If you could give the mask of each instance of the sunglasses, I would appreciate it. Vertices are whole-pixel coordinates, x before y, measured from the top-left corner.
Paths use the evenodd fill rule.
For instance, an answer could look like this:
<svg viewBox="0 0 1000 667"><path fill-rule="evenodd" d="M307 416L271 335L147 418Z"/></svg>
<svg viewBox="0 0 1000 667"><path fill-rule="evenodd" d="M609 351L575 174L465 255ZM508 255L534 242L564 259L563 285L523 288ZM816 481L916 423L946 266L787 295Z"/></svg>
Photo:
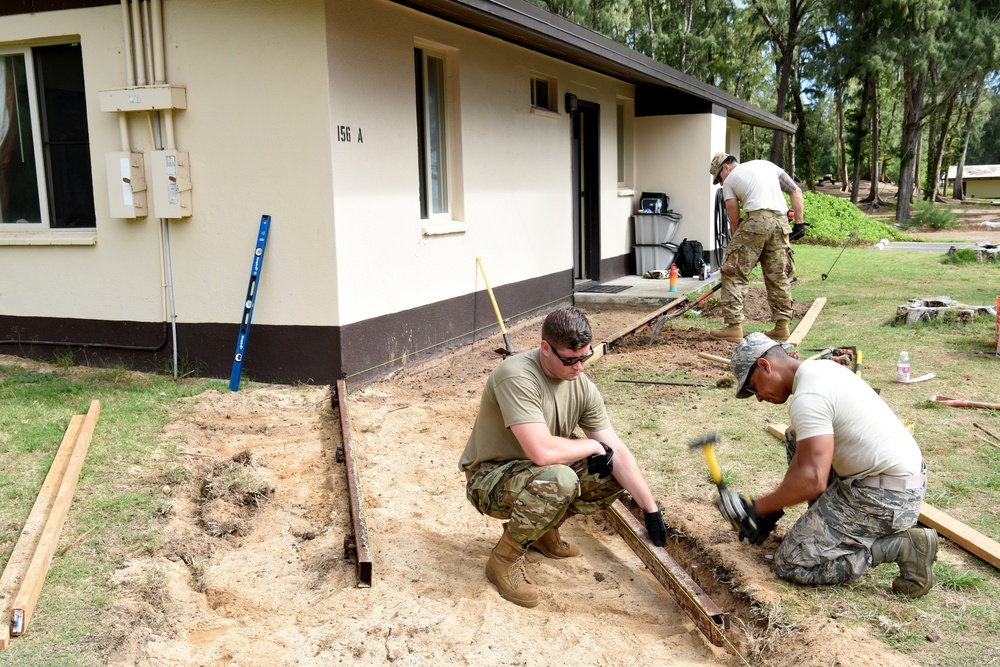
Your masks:
<svg viewBox="0 0 1000 667"><path fill-rule="evenodd" d="M751 369L747 376L746 380L744 384L744 389L751 395L756 395L757 391L755 387L751 385L751 379L757 367L756 360L751 368Z"/></svg>
<svg viewBox="0 0 1000 667"><path fill-rule="evenodd" d="M595 352L592 346L588 353L582 356L565 358L560 355L550 343L549 345L550 349L560 362L565 366L569 367L577 363L581 363L585 362L594 356Z"/></svg>

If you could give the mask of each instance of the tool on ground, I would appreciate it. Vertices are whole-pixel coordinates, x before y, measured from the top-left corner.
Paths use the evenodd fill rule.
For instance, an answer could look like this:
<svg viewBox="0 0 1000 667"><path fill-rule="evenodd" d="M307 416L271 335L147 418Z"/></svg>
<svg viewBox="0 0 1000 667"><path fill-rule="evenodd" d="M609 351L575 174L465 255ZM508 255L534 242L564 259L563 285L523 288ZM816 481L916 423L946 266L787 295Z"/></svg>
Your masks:
<svg viewBox="0 0 1000 667"><path fill-rule="evenodd" d="M856 363L857 351L855 346L843 346L841 347L825 348L821 349L817 348L809 348L809 351L818 352L807 359L810 360L822 358L831 360L852 370L856 371Z"/></svg>
<svg viewBox="0 0 1000 667"><path fill-rule="evenodd" d="M505 346L504 349L497 348L495 352L504 356L516 355L517 351L513 346L508 334L492 290L488 280L480 257L476 257L476 261L484 280L485 285L491 302L496 315Z"/></svg>
<svg viewBox="0 0 1000 667"><path fill-rule="evenodd" d="M1000 410L1000 403L991 403L972 401L947 397L946 396L934 395L929 400L951 407L981 408L995 410Z"/></svg>
<svg viewBox="0 0 1000 667"><path fill-rule="evenodd" d="M665 314L660 318L656 322L653 326L650 341L651 346L661 330L665 322L680 316L711 295L720 290L722 285L721 281L709 290L693 301L689 302L677 310L671 313Z"/></svg>
<svg viewBox="0 0 1000 667"><path fill-rule="evenodd" d="M259 280L271 219L271 215L262 215L253 259L246 298L244 304L244 310L239 333L229 387L234 392L238 390L243 366L254 307L257 294L257 284Z"/></svg>
<svg viewBox="0 0 1000 667"><path fill-rule="evenodd" d="M851 240L855 238L855 233L851 232L848 236L840 252L828 271L821 275L821 280L824 281L826 280L837 262Z"/></svg>
<svg viewBox="0 0 1000 667"><path fill-rule="evenodd" d="M857 353L855 367L855 373L859 376L861 376L861 371L863 370L862 357L863 359L862 350L857 350Z"/></svg>
<svg viewBox="0 0 1000 667"><path fill-rule="evenodd" d="M627 383L644 384L664 385L683 386L703 387L715 385L708 383L699 383L675 381L636 380L628 379L616 379L615 382Z"/></svg>

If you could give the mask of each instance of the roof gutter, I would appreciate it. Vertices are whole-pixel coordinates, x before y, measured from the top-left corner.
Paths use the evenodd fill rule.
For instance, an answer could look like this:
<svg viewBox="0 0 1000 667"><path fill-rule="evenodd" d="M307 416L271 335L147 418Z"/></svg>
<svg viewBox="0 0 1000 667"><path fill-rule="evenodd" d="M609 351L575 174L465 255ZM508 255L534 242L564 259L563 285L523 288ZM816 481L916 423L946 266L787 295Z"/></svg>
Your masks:
<svg viewBox="0 0 1000 667"><path fill-rule="evenodd" d="M610 39L522 0L391 0L397 3L544 54L623 80L638 86L675 90L726 110L728 116L751 125L794 133L794 124L721 90L658 62Z"/></svg>

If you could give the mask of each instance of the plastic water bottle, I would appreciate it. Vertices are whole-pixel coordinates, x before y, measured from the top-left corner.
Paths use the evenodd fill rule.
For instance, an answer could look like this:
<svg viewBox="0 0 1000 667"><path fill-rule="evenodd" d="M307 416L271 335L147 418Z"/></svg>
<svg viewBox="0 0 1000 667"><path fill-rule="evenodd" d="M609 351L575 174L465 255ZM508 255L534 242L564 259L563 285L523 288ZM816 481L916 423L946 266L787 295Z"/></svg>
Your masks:
<svg viewBox="0 0 1000 667"><path fill-rule="evenodd" d="M897 364L897 382L906 383L910 382L910 361L907 351L902 351L900 354L899 360Z"/></svg>
<svg viewBox="0 0 1000 667"><path fill-rule="evenodd" d="M676 264L672 263L670 268L669 279L669 292L677 292L677 271Z"/></svg>

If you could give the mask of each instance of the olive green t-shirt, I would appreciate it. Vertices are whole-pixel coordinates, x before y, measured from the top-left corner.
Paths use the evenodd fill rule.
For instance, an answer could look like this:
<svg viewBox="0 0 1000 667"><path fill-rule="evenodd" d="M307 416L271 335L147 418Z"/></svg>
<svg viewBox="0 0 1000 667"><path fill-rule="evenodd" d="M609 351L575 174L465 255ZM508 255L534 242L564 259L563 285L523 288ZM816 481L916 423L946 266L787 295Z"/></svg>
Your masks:
<svg viewBox="0 0 1000 667"><path fill-rule="evenodd" d="M545 423L552 435L569 438L577 427L587 432L599 431L610 426L604 403L597 387L583 373L574 381L551 380L544 372L540 360L540 349L536 349L506 358L490 374L482 395L479 411L471 434L459 463L460 471L475 470L484 461L526 460L527 456L509 427L516 424L533 423Z"/></svg>

